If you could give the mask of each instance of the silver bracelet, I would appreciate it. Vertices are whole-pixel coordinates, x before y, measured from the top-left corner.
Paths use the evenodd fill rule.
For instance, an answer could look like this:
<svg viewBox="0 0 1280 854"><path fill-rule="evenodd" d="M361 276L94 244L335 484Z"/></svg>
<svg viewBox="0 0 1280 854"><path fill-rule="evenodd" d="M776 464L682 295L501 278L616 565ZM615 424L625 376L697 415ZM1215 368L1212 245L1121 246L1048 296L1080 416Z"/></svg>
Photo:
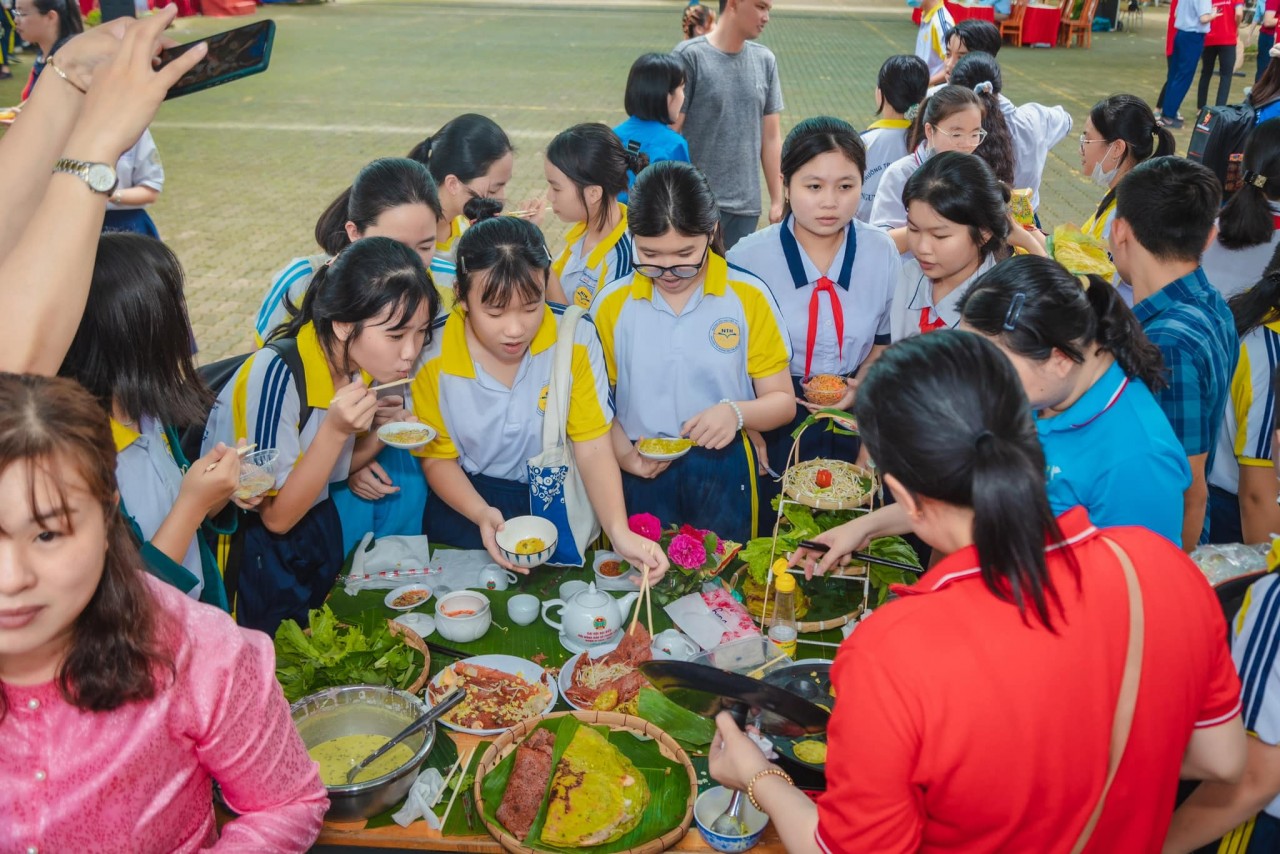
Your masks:
<svg viewBox="0 0 1280 854"><path fill-rule="evenodd" d="M744 424L744 420L742 412L737 403L728 399L721 399L719 403L729 405L737 416L738 423L737 426L737 431L742 431Z"/></svg>

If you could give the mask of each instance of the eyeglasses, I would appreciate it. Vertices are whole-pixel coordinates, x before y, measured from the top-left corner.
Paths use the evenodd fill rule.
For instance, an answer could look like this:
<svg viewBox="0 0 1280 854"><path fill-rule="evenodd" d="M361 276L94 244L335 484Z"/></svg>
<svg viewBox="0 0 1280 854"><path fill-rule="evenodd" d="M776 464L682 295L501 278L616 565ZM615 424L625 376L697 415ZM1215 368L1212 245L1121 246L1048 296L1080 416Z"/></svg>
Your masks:
<svg viewBox="0 0 1280 854"><path fill-rule="evenodd" d="M1082 132L1079 138L1079 143L1082 150L1086 144L1103 143L1109 143L1109 141L1105 139L1087 139L1084 132Z"/></svg>
<svg viewBox="0 0 1280 854"><path fill-rule="evenodd" d="M656 279L669 274L681 279L690 279L696 276L705 264L708 256L711 239L708 237L708 242L700 261L696 264L684 264L669 266L662 266L650 264L633 264L634 271L650 279Z"/></svg>
<svg viewBox="0 0 1280 854"><path fill-rule="evenodd" d="M959 145L967 143L977 147L988 137L988 130L982 129L972 133L954 132L948 132L943 130L935 125L931 125L934 129L935 133L949 138L955 144Z"/></svg>

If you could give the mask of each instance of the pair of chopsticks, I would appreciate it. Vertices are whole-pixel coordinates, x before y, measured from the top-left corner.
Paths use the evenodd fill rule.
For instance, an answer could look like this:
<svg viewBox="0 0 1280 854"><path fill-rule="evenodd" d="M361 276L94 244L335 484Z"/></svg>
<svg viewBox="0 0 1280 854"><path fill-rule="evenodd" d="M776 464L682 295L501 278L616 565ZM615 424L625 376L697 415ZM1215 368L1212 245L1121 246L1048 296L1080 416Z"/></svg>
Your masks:
<svg viewBox="0 0 1280 854"><path fill-rule="evenodd" d="M237 456L242 459L257 447L256 443L252 443L236 449ZM212 463L205 468L205 473L211 472L217 467L218 463Z"/></svg>
<svg viewBox="0 0 1280 854"><path fill-rule="evenodd" d="M641 612L641 604L643 603L647 611L648 628L651 635L653 634L653 625L650 578L650 570L647 564L642 567L641 591L636 603L636 610L627 634L633 634Z"/></svg>
<svg viewBox="0 0 1280 854"><path fill-rule="evenodd" d="M452 794L440 822L442 833L454 803L461 789L461 782L470 766L471 760L476 748L472 748L465 757L461 756L445 778L443 785L447 785L456 772L460 773Z"/></svg>
<svg viewBox="0 0 1280 854"><path fill-rule="evenodd" d="M368 390L376 392L395 387L396 387L414 382L415 376L410 376L401 379L369 387ZM338 395L332 400L330 405L340 399L341 395Z"/></svg>

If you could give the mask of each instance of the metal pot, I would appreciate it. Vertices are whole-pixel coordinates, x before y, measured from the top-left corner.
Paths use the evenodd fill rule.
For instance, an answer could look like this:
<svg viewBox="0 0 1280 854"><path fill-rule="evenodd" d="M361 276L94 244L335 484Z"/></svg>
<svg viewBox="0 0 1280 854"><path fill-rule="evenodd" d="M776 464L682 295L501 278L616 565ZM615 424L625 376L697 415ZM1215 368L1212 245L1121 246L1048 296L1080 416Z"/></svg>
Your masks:
<svg viewBox="0 0 1280 854"><path fill-rule="evenodd" d="M413 695L383 686L355 685L330 688L304 697L291 706L292 719L307 748L344 735L381 735L391 738L427 711L425 704ZM325 818L334 821L354 821L374 816L402 803L436 740L436 726L432 724L422 732L409 737L404 743L415 751L413 759L390 774L362 783L326 787L331 802Z"/></svg>

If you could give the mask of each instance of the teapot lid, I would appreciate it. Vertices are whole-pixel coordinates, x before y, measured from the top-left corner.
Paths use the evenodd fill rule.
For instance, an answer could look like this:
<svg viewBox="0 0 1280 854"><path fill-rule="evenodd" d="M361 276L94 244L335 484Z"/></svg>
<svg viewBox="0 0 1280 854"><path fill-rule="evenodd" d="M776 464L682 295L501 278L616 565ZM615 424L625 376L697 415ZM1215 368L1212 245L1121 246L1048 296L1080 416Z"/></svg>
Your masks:
<svg viewBox="0 0 1280 854"><path fill-rule="evenodd" d="M585 607L598 607L603 605L612 600L613 597L604 592L597 589L594 581L588 583L587 588L578 592L571 600L574 604L581 605Z"/></svg>

